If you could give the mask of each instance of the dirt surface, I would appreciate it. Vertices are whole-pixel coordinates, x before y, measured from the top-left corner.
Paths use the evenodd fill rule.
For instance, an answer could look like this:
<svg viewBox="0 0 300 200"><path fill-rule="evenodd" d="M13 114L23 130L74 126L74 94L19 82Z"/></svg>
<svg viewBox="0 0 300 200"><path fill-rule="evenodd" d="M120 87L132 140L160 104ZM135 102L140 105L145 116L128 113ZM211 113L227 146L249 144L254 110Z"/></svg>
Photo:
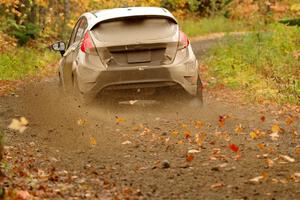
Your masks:
<svg viewBox="0 0 300 200"><path fill-rule="evenodd" d="M5 174L13 173L3 183L5 187L17 189L16 196L35 197L46 199L152 199L300 199L300 135L299 113L289 107L245 103L225 89L217 92L205 90L205 104L203 108L193 105L188 101L178 101L167 95L164 101L123 104L104 105L99 103L88 107L81 105L73 98L62 95L58 88L57 78L49 78L25 86L12 95L0 98L0 110L1 124L6 134L6 143L4 161L9 167L2 167ZM22 133L6 129L12 119L25 116L29 120L28 128ZM201 56L214 41L206 41L194 42L193 46L198 56Z"/></svg>

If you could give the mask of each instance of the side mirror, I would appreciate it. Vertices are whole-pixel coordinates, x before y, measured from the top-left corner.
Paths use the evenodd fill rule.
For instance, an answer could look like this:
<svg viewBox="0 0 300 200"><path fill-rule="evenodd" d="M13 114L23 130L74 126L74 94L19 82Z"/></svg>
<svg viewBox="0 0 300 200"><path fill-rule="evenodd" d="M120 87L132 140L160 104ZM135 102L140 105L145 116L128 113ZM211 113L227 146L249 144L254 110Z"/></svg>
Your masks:
<svg viewBox="0 0 300 200"><path fill-rule="evenodd" d="M66 46L64 42L60 41L57 42L51 45L51 49L55 51L59 51L61 54L63 56L65 52L66 48Z"/></svg>

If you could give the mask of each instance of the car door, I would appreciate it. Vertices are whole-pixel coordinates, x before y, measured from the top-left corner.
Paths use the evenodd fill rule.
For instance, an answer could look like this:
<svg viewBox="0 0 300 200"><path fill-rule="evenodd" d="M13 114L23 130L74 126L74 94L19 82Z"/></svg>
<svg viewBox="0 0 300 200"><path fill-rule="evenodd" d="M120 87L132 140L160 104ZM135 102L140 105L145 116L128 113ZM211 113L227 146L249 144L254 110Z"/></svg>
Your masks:
<svg viewBox="0 0 300 200"><path fill-rule="evenodd" d="M63 86L66 91L71 91L73 88L73 63L74 63L77 56L84 33L86 31L88 24L87 25L87 20L85 17L81 17L76 24L72 32L69 42L68 47L63 57L61 65L62 67L61 73L62 72L61 76L63 81Z"/></svg>

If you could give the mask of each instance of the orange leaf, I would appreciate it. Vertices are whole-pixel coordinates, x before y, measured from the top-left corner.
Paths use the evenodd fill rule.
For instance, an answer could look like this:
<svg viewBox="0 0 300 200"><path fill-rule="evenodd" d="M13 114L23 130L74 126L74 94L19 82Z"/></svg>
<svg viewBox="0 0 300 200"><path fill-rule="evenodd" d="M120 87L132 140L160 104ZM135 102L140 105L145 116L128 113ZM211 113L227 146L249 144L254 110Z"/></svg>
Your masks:
<svg viewBox="0 0 300 200"><path fill-rule="evenodd" d="M203 127L204 123L201 121L199 120L195 122L195 128L198 128L199 129Z"/></svg>
<svg viewBox="0 0 300 200"><path fill-rule="evenodd" d="M264 150L265 148L265 144L261 143L257 144L257 145L260 150Z"/></svg>
<svg viewBox="0 0 300 200"><path fill-rule="evenodd" d="M225 122L226 116L219 116L219 120L218 121L219 127L223 127L225 124Z"/></svg>
<svg viewBox="0 0 300 200"><path fill-rule="evenodd" d="M289 117L286 118L285 122L289 127L293 122L293 118L289 116Z"/></svg>
<svg viewBox="0 0 300 200"><path fill-rule="evenodd" d="M238 135L239 134L243 131L243 128L241 124L237 125L236 124L235 131Z"/></svg>
<svg viewBox="0 0 300 200"><path fill-rule="evenodd" d="M194 158L194 155L192 154L187 154L186 159L187 162L191 162Z"/></svg>
<svg viewBox="0 0 300 200"><path fill-rule="evenodd" d="M296 150L297 155L298 154L299 157L300 155L300 147L297 147Z"/></svg>
<svg viewBox="0 0 300 200"><path fill-rule="evenodd" d="M229 147L233 152L238 152L239 151L239 147L234 144L230 144Z"/></svg>
<svg viewBox="0 0 300 200"><path fill-rule="evenodd" d="M125 121L125 119L117 116L115 116L116 122L116 124L119 124Z"/></svg>
<svg viewBox="0 0 300 200"><path fill-rule="evenodd" d="M258 136L257 135L255 131L251 131L250 134L249 134L252 139L257 139Z"/></svg>
<svg viewBox="0 0 300 200"><path fill-rule="evenodd" d="M266 118L265 116L261 116L260 118L261 122L265 122Z"/></svg>
<svg viewBox="0 0 300 200"><path fill-rule="evenodd" d="M195 137L197 138L195 140L198 145L201 146L202 146L202 145L205 140L207 135L204 133L200 134L197 134Z"/></svg>
<svg viewBox="0 0 300 200"><path fill-rule="evenodd" d="M94 146L95 144L96 146L97 142L95 138L91 136L90 139L90 144Z"/></svg>
<svg viewBox="0 0 300 200"><path fill-rule="evenodd" d="M185 139L189 139L191 136L191 132L187 130L187 131L184 132L184 135Z"/></svg>
<svg viewBox="0 0 300 200"><path fill-rule="evenodd" d="M179 132L175 130L174 129L171 133L172 136L177 137L179 133Z"/></svg>
<svg viewBox="0 0 300 200"><path fill-rule="evenodd" d="M278 124L273 124L272 128L271 129L273 133L279 133L281 128L280 127Z"/></svg>

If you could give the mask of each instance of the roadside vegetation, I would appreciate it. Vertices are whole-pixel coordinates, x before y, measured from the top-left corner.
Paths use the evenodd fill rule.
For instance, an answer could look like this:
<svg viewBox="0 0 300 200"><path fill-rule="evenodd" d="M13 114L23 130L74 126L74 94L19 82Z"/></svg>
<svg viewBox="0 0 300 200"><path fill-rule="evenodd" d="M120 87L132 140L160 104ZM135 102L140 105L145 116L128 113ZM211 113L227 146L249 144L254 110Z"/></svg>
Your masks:
<svg viewBox="0 0 300 200"><path fill-rule="evenodd" d="M234 38L229 36L210 51L209 57L205 61L209 68L209 74L211 78L209 82L209 86L213 86L217 84L222 84L234 89L241 89L246 90L251 99L270 99L282 103L286 102L300 104L300 27L290 27L280 24L270 24L263 33L259 31L250 33L242 37Z"/></svg>
<svg viewBox="0 0 300 200"><path fill-rule="evenodd" d="M187 18L181 21L180 22L181 27L185 33L191 37L196 36L200 36L207 35L213 33L229 32L233 32L248 31L253 29L253 26L249 24L242 20L232 20L225 17L221 15L222 16L217 16L206 18L194 18L196 17Z"/></svg>

